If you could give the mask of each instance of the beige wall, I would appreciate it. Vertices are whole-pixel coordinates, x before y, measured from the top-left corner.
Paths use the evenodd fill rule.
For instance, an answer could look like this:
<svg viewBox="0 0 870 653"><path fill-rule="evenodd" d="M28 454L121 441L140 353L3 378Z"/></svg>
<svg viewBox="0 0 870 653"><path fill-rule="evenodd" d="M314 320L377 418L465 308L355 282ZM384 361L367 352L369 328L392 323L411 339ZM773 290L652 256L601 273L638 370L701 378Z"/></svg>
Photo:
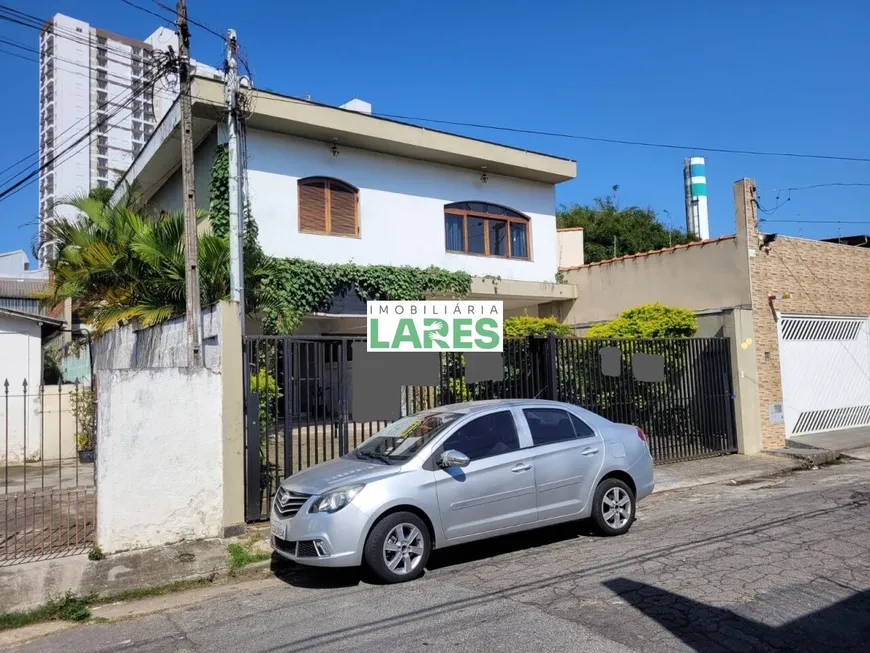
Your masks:
<svg viewBox="0 0 870 653"><path fill-rule="evenodd" d="M46 386L42 400L42 427L43 431L42 450L42 456L43 460L69 459L77 456L76 438L77 422L73 409L71 395L76 390L76 386L71 384L63 384L58 393L58 386ZM79 385L79 391L89 391L89 387Z"/></svg>
<svg viewBox="0 0 870 653"><path fill-rule="evenodd" d="M244 433L244 409L243 394L245 390L244 365L242 350L242 336L240 306L236 303L223 301L217 306L220 313L220 330L219 339L221 351L222 430L223 474L223 536L228 537L245 531L244 480L245 448Z"/></svg>
<svg viewBox="0 0 870 653"><path fill-rule="evenodd" d="M622 311L641 304L656 302L701 311L750 305L749 284L745 274L741 274L741 257L736 237L724 237L703 243L625 257L609 262L589 264L578 268L563 271L564 282L578 285L578 298L562 317L570 325L581 325L613 319Z"/></svg>
<svg viewBox="0 0 870 653"><path fill-rule="evenodd" d="M584 232L582 227L576 227L574 228L567 228L557 229L558 263L560 268L580 266L584 265Z"/></svg>
<svg viewBox="0 0 870 653"><path fill-rule="evenodd" d="M847 315L870 316L870 249L854 247L832 243L780 236L771 244L769 253L759 247L754 180L744 179L734 183L734 196L739 228L746 233L747 258L751 269L753 316L755 339L754 350L758 374L758 410L764 448L782 447L785 443L785 428L783 424L769 424L768 405L782 401L782 391L777 331L775 312L786 313ZM769 302L768 295L774 292L788 293L790 298Z"/></svg>

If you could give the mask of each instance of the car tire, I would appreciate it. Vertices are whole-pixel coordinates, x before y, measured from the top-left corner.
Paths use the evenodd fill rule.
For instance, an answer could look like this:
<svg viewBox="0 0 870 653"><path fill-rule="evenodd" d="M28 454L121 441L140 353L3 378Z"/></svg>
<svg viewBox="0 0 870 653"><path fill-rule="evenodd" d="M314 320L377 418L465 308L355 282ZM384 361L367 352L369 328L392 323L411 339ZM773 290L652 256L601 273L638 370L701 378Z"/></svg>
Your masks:
<svg viewBox="0 0 870 653"><path fill-rule="evenodd" d="M431 551L431 539L428 527L420 517L413 513L403 511L390 514L378 521L369 533L364 550L364 561L367 567L381 580L390 584L411 581L422 575Z"/></svg>
<svg viewBox="0 0 870 653"><path fill-rule="evenodd" d="M593 520L601 534L607 536L615 536L625 534L631 527L635 519L636 500L634 493L628 484L616 478L609 478L602 481L598 486L594 494L592 514ZM618 512L612 512L617 508ZM629 500L625 504L625 499Z"/></svg>

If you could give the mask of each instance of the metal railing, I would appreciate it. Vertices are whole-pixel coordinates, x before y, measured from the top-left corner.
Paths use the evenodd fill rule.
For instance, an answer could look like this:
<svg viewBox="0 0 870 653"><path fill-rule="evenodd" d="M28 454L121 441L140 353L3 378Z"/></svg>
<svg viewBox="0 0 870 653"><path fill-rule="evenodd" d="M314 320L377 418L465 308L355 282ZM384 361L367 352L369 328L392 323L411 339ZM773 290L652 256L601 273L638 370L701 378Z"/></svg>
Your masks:
<svg viewBox="0 0 870 653"><path fill-rule="evenodd" d="M433 407L466 401L507 398L539 398L563 401L587 408L611 420L640 426L646 433L657 464L736 452L730 353L728 338L629 340L605 340L551 337L505 338L503 356L504 378L497 381L466 382L464 357L457 353L441 353L440 380L435 387L404 386L396 397L402 416ZM249 521L267 517L270 502L284 478L319 463L345 454L388 425L388 421L363 422L353 419L353 344L363 338L275 337L253 336L246 338L246 358L250 383L246 397L246 504ZM655 382L638 380L632 364L638 353L660 360L660 375ZM602 351L607 351L615 364L602 370Z"/></svg>
<svg viewBox="0 0 870 653"><path fill-rule="evenodd" d="M0 566L84 552L93 546L96 521L96 494L94 478L95 404L90 387L76 384L30 387L26 381L13 385L7 378L0 389L0 488Z"/></svg>

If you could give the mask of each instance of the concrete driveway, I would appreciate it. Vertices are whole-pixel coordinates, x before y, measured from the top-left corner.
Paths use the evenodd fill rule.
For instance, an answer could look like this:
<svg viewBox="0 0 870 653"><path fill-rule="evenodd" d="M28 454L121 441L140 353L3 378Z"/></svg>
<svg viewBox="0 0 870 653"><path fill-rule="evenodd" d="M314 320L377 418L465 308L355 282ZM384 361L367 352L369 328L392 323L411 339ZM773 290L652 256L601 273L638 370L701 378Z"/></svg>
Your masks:
<svg viewBox="0 0 870 653"><path fill-rule="evenodd" d="M368 584L355 573L317 573L294 567L275 567L280 577L183 595L155 605L164 611L123 622L77 627L22 646L15 650L48 653L120 651L214 652L393 651L555 652L694 651L702 653L745 651L833 652L865 650L870 637L870 463L861 460L747 485L718 485L656 494L642 505L637 523L626 537L607 539L591 536L581 524L471 545L435 556L423 580L391 588ZM96 614L103 617L119 616L125 608L109 606Z"/></svg>

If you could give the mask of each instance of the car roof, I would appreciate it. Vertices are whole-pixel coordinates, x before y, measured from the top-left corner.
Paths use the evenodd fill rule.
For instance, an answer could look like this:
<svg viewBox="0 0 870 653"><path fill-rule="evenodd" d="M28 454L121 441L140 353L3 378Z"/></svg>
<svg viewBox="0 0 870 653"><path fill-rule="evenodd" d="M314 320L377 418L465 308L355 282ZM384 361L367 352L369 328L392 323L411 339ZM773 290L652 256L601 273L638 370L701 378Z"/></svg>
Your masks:
<svg viewBox="0 0 870 653"><path fill-rule="evenodd" d="M542 399L494 399L492 400L482 400L444 405L425 411L434 413L441 412L450 412L467 414L481 411L486 409L498 407L508 408L513 407L531 407L535 406L557 408L570 408L582 410L582 408L562 402Z"/></svg>

